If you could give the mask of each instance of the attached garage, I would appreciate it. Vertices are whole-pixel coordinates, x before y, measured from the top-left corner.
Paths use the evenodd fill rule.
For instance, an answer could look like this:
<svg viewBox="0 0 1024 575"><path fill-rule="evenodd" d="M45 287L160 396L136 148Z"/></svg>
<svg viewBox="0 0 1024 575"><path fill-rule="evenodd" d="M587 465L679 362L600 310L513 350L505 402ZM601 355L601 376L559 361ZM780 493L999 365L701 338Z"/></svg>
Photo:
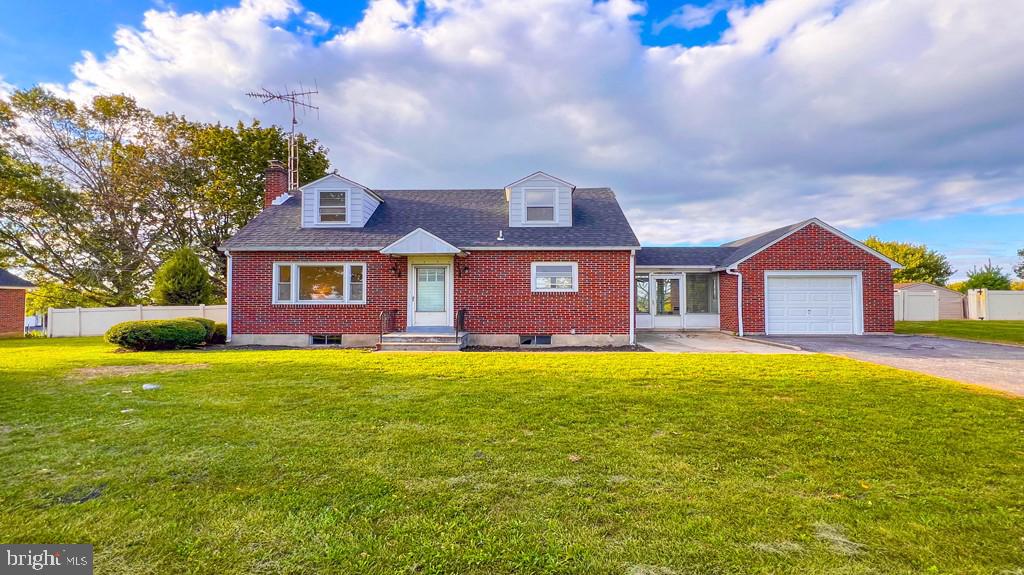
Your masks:
<svg viewBox="0 0 1024 575"><path fill-rule="evenodd" d="M765 272L765 332L770 335L818 334L825 335L856 334L863 333L863 314L860 304L860 275L852 272L818 272Z"/></svg>

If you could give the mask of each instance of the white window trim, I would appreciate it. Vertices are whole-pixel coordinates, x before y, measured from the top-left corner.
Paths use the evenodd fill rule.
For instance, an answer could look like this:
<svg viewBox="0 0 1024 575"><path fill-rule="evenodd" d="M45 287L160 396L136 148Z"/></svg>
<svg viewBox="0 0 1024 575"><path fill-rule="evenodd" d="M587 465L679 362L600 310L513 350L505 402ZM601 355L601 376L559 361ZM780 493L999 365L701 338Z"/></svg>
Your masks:
<svg viewBox="0 0 1024 575"><path fill-rule="evenodd" d="M315 202L314 211L316 224L319 226L346 226L350 224L352 220L351 216L352 188L317 188L315 194ZM320 194L324 192L345 192L345 221L322 221L320 213Z"/></svg>
<svg viewBox="0 0 1024 575"><path fill-rule="evenodd" d="M537 293L570 293L579 291L578 262L539 261L531 263L531 291ZM572 267L572 279L573 287L570 289L554 288L536 288L537 270L538 266L556 266L559 265L567 265Z"/></svg>
<svg viewBox="0 0 1024 575"><path fill-rule="evenodd" d="M526 187L522 188L522 201L523 205L522 220L524 224L549 224L558 222L559 200L559 191L557 187L537 186L533 187ZM531 220L528 216L528 207L530 207L527 198L530 191L540 191L551 192L552 196L552 219L548 220ZM547 206L534 206L532 207L548 207Z"/></svg>
<svg viewBox="0 0 1024 575"><path fill-rule="evenodd" d="M364 262L326 262L305 261L301 262L273 262L272 303L276 305L366 305L368 292L368 265ZM299 282L299 268L304 266L309 267L344 267L344 289L343 300L298 300ZM351 279L351 267L362 266L363 270L363 299L354 301L350 299ZM291 270L290 300L279 300L278 295L279 271L282 266L289 266Z"/></svg>

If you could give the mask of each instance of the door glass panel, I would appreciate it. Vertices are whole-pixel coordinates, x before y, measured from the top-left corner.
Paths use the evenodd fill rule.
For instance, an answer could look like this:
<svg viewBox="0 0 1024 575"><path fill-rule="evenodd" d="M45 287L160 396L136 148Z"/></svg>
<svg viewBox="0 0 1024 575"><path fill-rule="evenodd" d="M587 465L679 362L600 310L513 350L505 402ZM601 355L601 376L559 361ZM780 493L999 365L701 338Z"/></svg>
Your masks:
<svg viewBox="0 0 1024 575"><path fill-rule="evenodd" d="M421 312L445 312L445 268L435 268L417 267L417 286L416 311Z"/></svg>
<svg viewBox="0 0 1024 575"><path fill-rule="evenodd" d="M656 311L657 315L679 315L680 311L680 292L679 294L680 283L678 278L658 278L655 283L656 293Z"/></svg>

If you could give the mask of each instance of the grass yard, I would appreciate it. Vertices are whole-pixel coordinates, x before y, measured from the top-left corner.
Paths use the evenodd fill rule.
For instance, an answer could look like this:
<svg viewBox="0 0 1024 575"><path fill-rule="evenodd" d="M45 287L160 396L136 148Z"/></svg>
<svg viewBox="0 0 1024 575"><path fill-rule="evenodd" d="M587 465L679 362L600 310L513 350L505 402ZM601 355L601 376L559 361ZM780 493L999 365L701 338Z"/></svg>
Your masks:
<svg viewBox="0 0 1024 575"><path fill-rule="evenodd" d="M943 320L941 321L913 322L909 321L897 321L895 325L895 332L901 334L927 334L975 340L1024 344L1024 321L990 321L968 320Z"/></svg>
<svg viewBox="0 0 1024 575"><path fill-rule="evenodd" d="M116 353L98 339L5 341L0 345L0 541L94 543L98 573L603 573L635 575L777 573L1021 573L1024 563L1024 401L915 374L824 355L731 355L464 353L429 355L330 350ZM144 383L158 383L160 390L142 391Z"/></svg>

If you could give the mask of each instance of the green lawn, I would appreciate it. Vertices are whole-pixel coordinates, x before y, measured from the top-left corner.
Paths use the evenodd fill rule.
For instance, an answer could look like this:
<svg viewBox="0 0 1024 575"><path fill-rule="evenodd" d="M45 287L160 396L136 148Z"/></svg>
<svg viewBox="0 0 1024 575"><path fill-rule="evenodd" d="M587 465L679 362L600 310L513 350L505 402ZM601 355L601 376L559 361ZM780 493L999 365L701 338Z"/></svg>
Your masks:
<svg viewBox="0 0 1024 575"><path fill-rule="evenodd" d="M922 322L896 321L895 333L906 334L928 334L975 340L1024 344L1024 321L990 321L968 320L943 320Z"/></svg>
<svg viewBox="0 0 1024 575"><path fill-rule="evenodd" d="M550 573L675 574L788 573L1021 573L1024 553L1024 401L898 370L822 355L531 354L527 353L380 354L332 350L117 353L97 339L7 341L0 344L0 540L8 543L87 542L95 545L97 573ZM101 370L84 375L76 368L147 364L208 365L198 370L115 376ZM142 391L143 383L159 383L161 390Z"/></svg>

